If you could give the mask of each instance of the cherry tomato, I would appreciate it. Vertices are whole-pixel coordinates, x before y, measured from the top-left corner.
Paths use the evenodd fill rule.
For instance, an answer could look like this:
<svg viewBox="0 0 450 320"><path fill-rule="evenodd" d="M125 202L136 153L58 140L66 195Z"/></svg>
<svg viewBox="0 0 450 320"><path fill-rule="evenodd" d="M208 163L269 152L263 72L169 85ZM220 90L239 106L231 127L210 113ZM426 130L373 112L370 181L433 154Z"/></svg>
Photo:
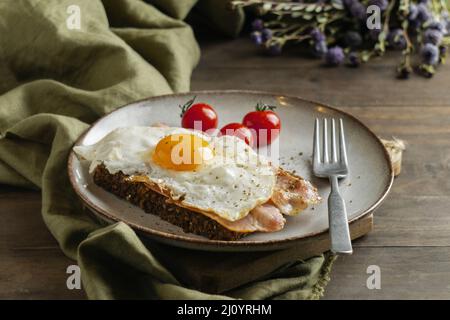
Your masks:
<svg viewBox="0 0 450 320"><path fill-rule="evenodd" d="M278 136L281 129L281 121L278 115L273 111L275 107L266 105L261 103L258 103L255 111L249 112L243 119L242 123L247 127L252 130L254 135L254 139L258 147L271 144Z"/></svg>
<svg viewBox="0 0 450 320"><path fill-rule="evenodd" d="M226 125L220 129L220 134L223 135L228 135L235 136L245 141L246 144L252 147L253 145L253 136L251 130L242 124L238 123L231 123Z"/></svg>
<svg viewBox="0 0 450 320"><path fill-rule="evenodd" d="M204 131L217 128L218 124L218 117L216 111L209 105L205 103L194 103L196 96L190 100L184 105L180 107L182 111L181 115L182 119L181 124L183 128L192 129L200 129ZM201 128L199 128L199 123L195 124L195 122L201 122Z"/></svg>

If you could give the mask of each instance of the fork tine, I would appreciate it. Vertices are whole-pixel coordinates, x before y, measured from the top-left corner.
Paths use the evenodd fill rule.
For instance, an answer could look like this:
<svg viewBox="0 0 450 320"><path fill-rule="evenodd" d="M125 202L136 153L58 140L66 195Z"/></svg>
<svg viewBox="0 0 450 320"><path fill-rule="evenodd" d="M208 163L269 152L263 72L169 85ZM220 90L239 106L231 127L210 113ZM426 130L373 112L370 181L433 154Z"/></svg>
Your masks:
<svg viewBox="0 0 450 320"><path fill-rule="evenodd" d="M339 123L340 145L340 162L346 165L348 164L347 159L346 147L344 129L343 124L343 120L341 119L339 119Z"/></svg>
<svg viewBox="0 0 450 320"><path fill-rule="evenodd" d="M315 120L314 136L313 149L313 164L316 165L320 163L320 138L319 129L320 127L319 120L317 117Z"/></svg>
<svg viewBox="0 0 450 320"><path fill-rule="evenodd" d="M336 141L336 131L335 120L334 117L331 121L331 158L333 163L337 162L337 158Z"/></svg>
<svg viewBox="0 0 450 320"><path fill-rule="evenodd" d="M323 163L327 163L329 162L328 153L328 141L327 124L327 120L325 117L323 120Z"/></svg>

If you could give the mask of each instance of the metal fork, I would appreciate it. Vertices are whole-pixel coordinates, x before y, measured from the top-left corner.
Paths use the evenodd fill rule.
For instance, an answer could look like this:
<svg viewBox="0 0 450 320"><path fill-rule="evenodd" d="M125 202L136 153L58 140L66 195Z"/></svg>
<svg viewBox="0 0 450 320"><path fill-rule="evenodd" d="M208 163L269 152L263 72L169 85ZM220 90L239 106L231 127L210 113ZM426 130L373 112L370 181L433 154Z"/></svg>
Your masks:
<svg viewBox="0 0 450 320"><path fill-rule="evenodd" d="M327 119L323 119L322 140L322 153L320 143L320 122L317 117L315 121L313 153L313 171L316 177L329 178L331 186L331 191L328 200L328 213L331 242L331 251L335 253L344 254L352 254L353 251L350 237L348 221L345 202L339 192L338 179L345 178L348 174L348 165L344 132L343 121L339 119L338 137L339 141L339 153L336 147L336 120L331 118L331 147L328 141L328 128ZM329 148L331 153L329 158Z"/></svg>

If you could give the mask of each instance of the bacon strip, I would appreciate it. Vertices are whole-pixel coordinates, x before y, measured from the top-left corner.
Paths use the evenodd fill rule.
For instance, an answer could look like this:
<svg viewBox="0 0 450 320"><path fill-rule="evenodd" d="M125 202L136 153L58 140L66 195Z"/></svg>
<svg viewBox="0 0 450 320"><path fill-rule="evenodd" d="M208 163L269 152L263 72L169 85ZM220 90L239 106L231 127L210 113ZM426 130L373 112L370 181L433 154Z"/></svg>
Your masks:
<svg viewBox="0 0 450 320"><path fill-rule="evenodd" d="M229 221L218 216L212 213L202 213L205 215L216 221L226 228L232 231L248 233L251 232L274 232L283 229L286 221L278 208L272 204L268 203L265 203L254 208L248 215L241 219L234 221Z"/></svg>
<svg viewBox="0 0 450 320"><path fill-rule="evenodd" d="M282 213L286 215L295 215L307 208L308 205L320 203L321 199L316 188L308 181L293 175L285 171L280 169L277 174L277 180L271 200Z"/></svg>

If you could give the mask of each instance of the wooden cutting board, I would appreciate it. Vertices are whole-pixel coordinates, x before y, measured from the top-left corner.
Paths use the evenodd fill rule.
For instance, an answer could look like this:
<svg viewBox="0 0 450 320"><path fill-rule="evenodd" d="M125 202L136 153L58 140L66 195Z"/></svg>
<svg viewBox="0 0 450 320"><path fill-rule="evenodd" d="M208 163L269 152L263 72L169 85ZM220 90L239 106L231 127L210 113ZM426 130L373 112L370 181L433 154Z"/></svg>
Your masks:
<svg viewBox="0 0 450 320"><path fill-rule="evenodd" d="M210 252L185 249L176 247L172 247L143 239L146 245L161 263L167 267L179 281L188 287L210 293L216 293L223 292L262 278L290 262L306 259L330 250L330 244L328 232L304 240L293 247L281 250L261 252ZM371 213L358 220L354 221L350 224L351 239L355 239L363 236L373 229L373 215Z"/></svg>

